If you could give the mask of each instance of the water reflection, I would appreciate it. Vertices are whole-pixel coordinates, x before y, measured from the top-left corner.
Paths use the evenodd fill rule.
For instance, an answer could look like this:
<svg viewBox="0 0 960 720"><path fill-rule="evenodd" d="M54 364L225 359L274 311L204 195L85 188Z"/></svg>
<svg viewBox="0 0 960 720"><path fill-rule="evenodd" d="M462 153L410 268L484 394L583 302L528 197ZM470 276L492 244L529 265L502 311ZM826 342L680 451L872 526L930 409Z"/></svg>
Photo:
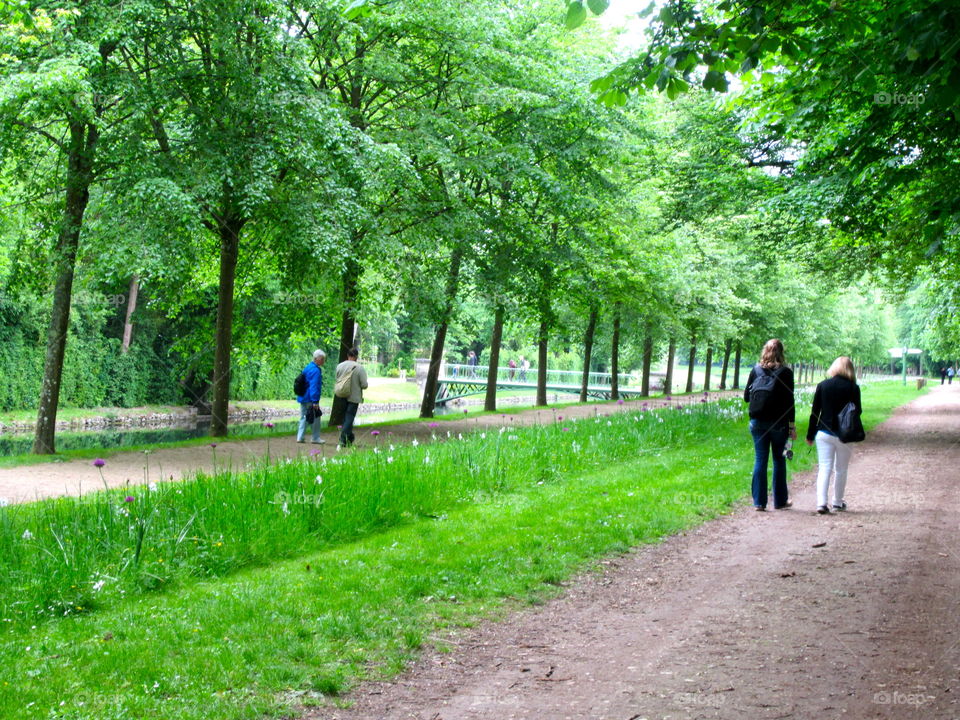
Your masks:
<svg viewBox="0 0 960 720"><path fill-rule="evenodd" d="M166 427L139 428L135 427L115 427L81 431L63 431L57 433L57 450L62 451L89 449L117 449L162 443L170 443L209 436L210 430L210 417L204 417L191 424L173 423ZM280 419L268 419L274 426L269 429L263 425L267 420L231 424L229 435L234 437L296 434L298 418L288 416ZM419 417L419 405L412 405L406 408L384 411L371 404L369 413L365 413L362 405L355 424L361 426L415 418ZM14 433L0 433L0 458L31 453L33 443L33 431ZM436 415L463 413L464 406L447 407L438 406L435 410ZM474 411L482 409L482 405L470 404L469 409ZM515 403L502 403L516 407ZM324 415L324 428L327 423Z"/></svg>

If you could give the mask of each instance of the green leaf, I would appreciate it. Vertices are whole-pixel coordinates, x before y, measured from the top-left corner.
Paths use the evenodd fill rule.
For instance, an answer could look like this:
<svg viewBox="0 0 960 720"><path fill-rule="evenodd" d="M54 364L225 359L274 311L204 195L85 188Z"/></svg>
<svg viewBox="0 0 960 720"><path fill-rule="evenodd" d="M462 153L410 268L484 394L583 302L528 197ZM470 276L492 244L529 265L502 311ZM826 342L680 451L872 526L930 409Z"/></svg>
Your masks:
<svg viewBox="0 0 960 720"><path fill-rule="evenodd" d="M353 20L359 17L364 17L370 15L371 9L368 4L370 0L352 0L343 11L343 15L349 20Z"/></svg>
<svg viewBox="0 0 960 720"><path fill-rule="evenodd" d="M651 15L656 8L656 0L653 0L646 8L641 11L637 13L638 17L642 19L647 17Z"/></svg>
<svg viewBox="0 0 960 720"><path fill-rule="evenodd" d="M585 21L587 17L587 12L581 0L575 0L569 4L566 19L566 25L567 29L572 30L581 26Z"/></svg>
<svg viewBox="0 0 960 720"><path fill-rule="evenodd" d="M728 85L725 74L715 71L708 71L705 76L702 84L705 89L713 90L717 92L727 92Z"/></svg>
<svg viewBox="0 0 960 720"><path fill-rule="evenodd" d="M917 60L920 56L920 52L914 46L907 47L906 56L908 60L913 61Z"/></svg>
<svg viewBox="0 0 960 720"><path fill-rule="evenodd" d="M659 16L660 21L663 25L668 26L676 24L676 17L672 11L669 7L665 7L661 9Z"/></svg>
<svg viewBox="0 0 960 720"><path fill-rule="evenodd" d="M609 6L611 0L587 0L587 4L590 9L595 15L599 15L603 13Z"/></svg>

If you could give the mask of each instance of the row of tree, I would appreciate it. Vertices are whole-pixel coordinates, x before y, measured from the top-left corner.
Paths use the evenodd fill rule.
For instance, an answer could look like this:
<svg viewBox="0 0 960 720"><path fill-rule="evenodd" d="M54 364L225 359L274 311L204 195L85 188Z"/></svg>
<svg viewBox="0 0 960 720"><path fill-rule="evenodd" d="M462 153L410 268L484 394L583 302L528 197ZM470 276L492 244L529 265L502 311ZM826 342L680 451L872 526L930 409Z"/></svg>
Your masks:
<svg viewBox="0 0 960 720"><path fill-rule="evenodd" d="M597 102L588 85L611 69L616 41L591 27L570 34L556 6L539 2L416 0L386 3L331 0L90 0L5 4L0 44L0 178L7 213L2 226L4 287L11 297L50 297L50 315L34 451L51 453L75 285L125 298L121 352L129 349L137 316L159 318L171 367L197 395L210 393L214 435L226 434L232 365L267 356L288 358L290 348L334 341L342 357L356 339L358 318L374 331L403 316L403 327L431 329L431 364L421 413L432 415L437 376L450 328L465 323L464 304L485 308L489 321L472 336L496 368L505 332L531 329L540 373L547 369L551 341L582 348L585 369L591 366L597 330L611 333L611 370L617 373L623 343L646 370L659 352L705 348L707 363L776 334L785 337L796 360L819 361L854 348L864 362L878 363L889 340L889 312L872 291L852 291L823 269L829 249L849 236L837 223L810 222L812 203L795 200L811 184L784 172L784 151L772 152L767 126L745 126L743 110L722 108L704 92L670 102L659 95L629 98L611 82L594 86L613 107ZM547 403L543 381L536 400Z"/></svg>

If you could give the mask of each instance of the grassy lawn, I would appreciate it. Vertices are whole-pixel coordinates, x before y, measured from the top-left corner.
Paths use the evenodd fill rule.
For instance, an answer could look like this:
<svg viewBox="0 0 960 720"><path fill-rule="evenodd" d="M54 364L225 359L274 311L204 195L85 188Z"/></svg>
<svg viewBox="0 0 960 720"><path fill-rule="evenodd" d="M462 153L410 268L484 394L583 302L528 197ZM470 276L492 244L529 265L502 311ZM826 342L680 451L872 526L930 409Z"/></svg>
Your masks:
<svg viewBox="0 0 960 720"><path fill-rule="evenodd" d="M0 588L7 588L0 633L0 715L4 718L247 718L287 716L293 706L340 694L363 676L395 673L425 643L435 643L451 626L466 625L557 593L559 584L598 559L659 538L726 511L747 495L752 454L740 403L621 416L534 428L518 428L443 444L355 454L339 466L329 463L316 485L317 465L264 468L245 479L224 475L166 488L172 495L163 502L187 528L174 549L176 526L149 512L139 515L114 492L99 508L131 512L119 519L93 512L98 504L57 501L0 509ZM918 392L891 382L863 387L868 429ZM37 573L48 606L23 608L23 590L37 584ZM138 565L131 558L144 516L149 519ZM808 468L816 457L804 452L790 468ZM26 543L49 543L32 555ZM31 540L23 540L24 525L33 527ZM105 522L114 522L113 534L103 535ZM72 569L83 559L87 564L79 576ZM102 602L92 589L102 580ZM63 562L42 558L60 553Z"/></svg>

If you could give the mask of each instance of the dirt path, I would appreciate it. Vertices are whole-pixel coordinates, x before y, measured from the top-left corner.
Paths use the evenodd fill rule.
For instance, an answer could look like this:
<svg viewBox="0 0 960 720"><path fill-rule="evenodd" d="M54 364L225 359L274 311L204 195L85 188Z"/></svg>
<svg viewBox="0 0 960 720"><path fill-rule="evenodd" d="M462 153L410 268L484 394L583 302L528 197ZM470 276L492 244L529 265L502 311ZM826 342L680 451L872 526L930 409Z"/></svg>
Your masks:
<svg viewBox="0 0 960 720"><path fill-rule="evenodd" d="M619 720L705 718L760 720L779 718L960 718L960 615L960 388L938 388L899 411L855 450L847 492L848 513L816 516L812 472L792 478L793 510L759 513L746 508L697 530L610 562L605 572L580 577L560 599L457 637L453 652L429 654L395 682L366 684L351 696L352 708L314 710L312 720L512 720Z"/></svg>
<svg viewBox="0 0 960 720"><path fill-rule="evenodd" d="M227 468L241 469L267 456L276 459L319 453L329 457L336 453L337 432L325 431L322 436L326 441L324 445L297 444L293 435L245 441L217 440L215 449L208 445L154 450L148 456L141 452L121 452L110 455L100 472L89 459L45 463L0 469L0 498L12 504L65 495L79 495L104 488L104 483L111 487L155 481L179 480L199 470L206 472ZM453 434L470 432L480 428L553 422L559 417L588 417L625 410L634 410L645 403L652 408L670 404L661 400L614 403L599 403L561 408L518 411L506 408L503 414L442 421L431 429L429 420L385 426L365 425L356 429L357 447L371 446L376 441L370 432L380 429L379 442L408 442L416 437L420 443L429 441L434 434L445 438L447 431ZM675 398L671 404L699 403L705 398L702 394ZM740 391L710 392L709 398L738 395Z"/></svg>

